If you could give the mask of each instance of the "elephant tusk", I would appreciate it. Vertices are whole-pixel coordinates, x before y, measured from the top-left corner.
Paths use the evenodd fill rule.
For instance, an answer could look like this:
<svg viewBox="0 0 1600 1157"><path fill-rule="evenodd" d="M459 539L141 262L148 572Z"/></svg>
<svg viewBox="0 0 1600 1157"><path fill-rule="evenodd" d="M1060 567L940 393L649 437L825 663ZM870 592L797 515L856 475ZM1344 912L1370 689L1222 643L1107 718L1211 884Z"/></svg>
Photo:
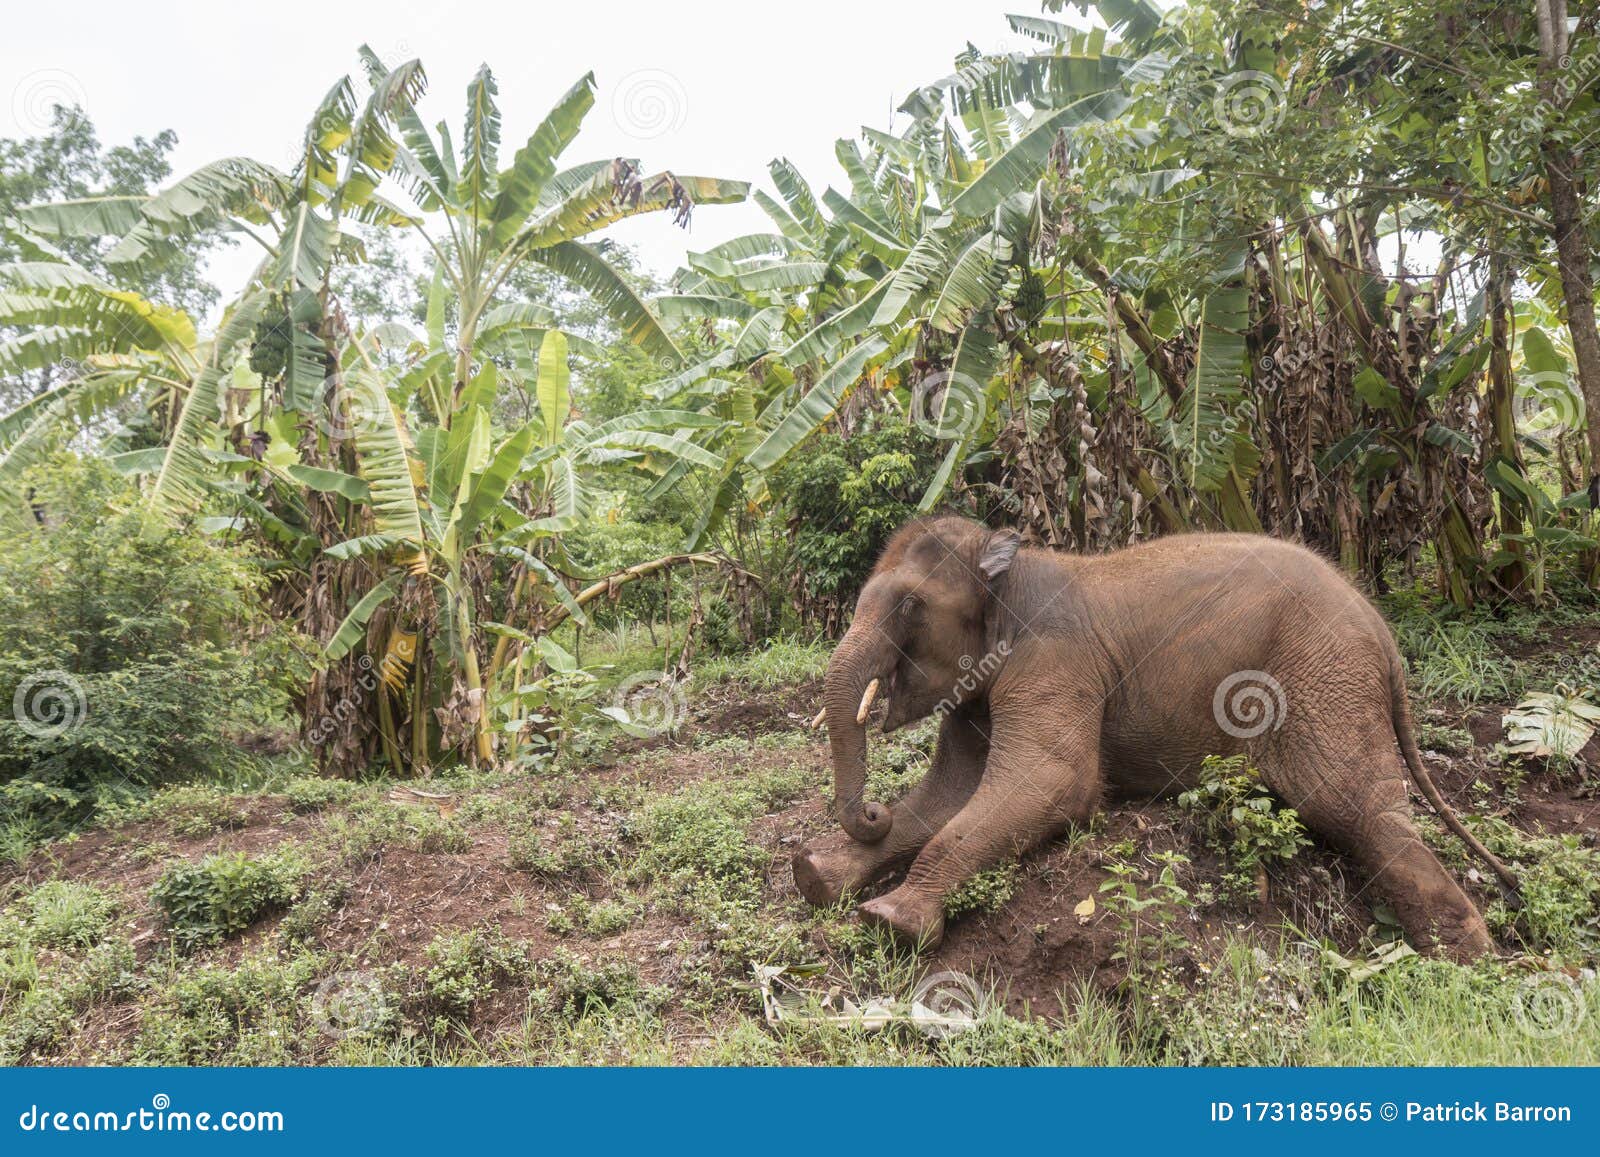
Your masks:
<svg viewBox="0 0 1600 1157"><path fill-rule="evenodd" d="M867 686L862 697L856 716L856 722L861 725L866 723L873 702L877 694L880 683L880 679L874 678Z"/></svg>
<svg viewBox="0 0 1600 1157"><path fill-rule="evenodd" d="M811 730L817 730L825 723L826 707L812 719L809 726Z"/></svg>

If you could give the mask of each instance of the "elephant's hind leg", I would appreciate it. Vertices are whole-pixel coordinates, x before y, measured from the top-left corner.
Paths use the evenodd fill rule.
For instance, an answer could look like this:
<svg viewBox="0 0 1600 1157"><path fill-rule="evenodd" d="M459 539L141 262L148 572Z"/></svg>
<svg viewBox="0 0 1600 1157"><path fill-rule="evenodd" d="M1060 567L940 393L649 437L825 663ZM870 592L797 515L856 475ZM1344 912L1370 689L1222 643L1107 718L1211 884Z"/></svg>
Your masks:
<svg viewBox="0 0 1600 1157"><path fill-rule="evenodd" d="M845 894L861 890L875 880L910 861L938 831L968 802L982 777L989 748L990 721L987 710L980 704L944 718L930 769L922 781L893 806L894 823L887 837L878 844L862 844L841 831L813 842L794 854L792 866L797 887L809 902L822 907L836 902Z"/></svg>
<svg viewBox="0 0 1600 1157"><path fill-rule="evenodd" d="M995 716L996 730L984 778L966 805L925 845L900 887L860 906L866 920L887 927L903 939L925 949L935 947L944 934L944 902L949 893L976 872L1005 858L1025 852L1045 839L1091 817L1102 799L1103 783L1098 755L1099 703L1086 704L1075 720L1053 735L1018 734L1021 724ZM1038 728L1037 714L1028 722Z"/></svg>
<svg viewBox="0 0 1600 1157"><path fill-rule="evenodd" d="M1440 950L1455 957L1471 958L1493 951L1494 946L1481 914L1417 832L1407 794L1404 766L1386 719L1349 735L1337 751L1309 736L1283 736L1278 755L1261 768L1268 786L1300 814L1309 827L1355 857L1373 890L1392 905L1410 940L1419 948Z"/></svg>

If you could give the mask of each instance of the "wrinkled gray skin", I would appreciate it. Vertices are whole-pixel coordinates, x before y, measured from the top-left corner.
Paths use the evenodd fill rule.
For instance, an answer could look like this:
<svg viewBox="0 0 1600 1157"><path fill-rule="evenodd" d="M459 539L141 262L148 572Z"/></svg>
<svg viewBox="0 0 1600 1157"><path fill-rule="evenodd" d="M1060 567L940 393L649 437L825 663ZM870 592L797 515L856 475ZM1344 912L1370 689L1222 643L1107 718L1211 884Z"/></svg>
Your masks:
<svg viewBox="0 0 1600 1157"><path fill-rule="evenodd" d="M1298 811L1309 827L1354 857L1375 890L1391 903L1413 942L1465 958L1493 950L1483 918L1412 826L1406 767L1442 818L1514 889L1516 879L1470 836L1429 780L1412 739L1401 661L1385 622L1339 572L1304 548L1256 535L1176 535L1092 558L1019 546L1017 534L950 517L913 522L893 538L859 597L853 624L831 658L823 692L842 835L816 841L793 857L796 885L812 904L828 905L910 864L902 884L860 906L864 916L927 948L940 941L945 896L974 873L1091 817L1107 792L1155 797L1195 787L1204 756L1246 753L1275 794ZM879 679L883 731L890 732L941 710L937 751L926 779L891 807L864 795L866 727L856 723L858 705L870 680Z"/></svg>

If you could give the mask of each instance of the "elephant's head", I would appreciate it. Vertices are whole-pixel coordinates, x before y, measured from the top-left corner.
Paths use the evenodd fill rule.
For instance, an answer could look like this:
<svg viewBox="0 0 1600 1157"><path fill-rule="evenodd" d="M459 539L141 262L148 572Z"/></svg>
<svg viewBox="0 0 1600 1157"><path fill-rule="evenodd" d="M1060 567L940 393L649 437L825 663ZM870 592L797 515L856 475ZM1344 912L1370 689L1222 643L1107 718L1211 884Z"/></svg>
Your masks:
<svg viewBox="0 0 1600 1157"><path fill-rule="evenodd" d="M947 517L912 522L890 541L860 595L852 625L833 653L826 676L824 709L829 733L838 818L845 831L859 842L877 842L887 835L894 819L887 805L865 799L865 723L874 697L887 698L883 728L886 733L929 715L938 707L951 709L983 695L999 661L989 650L987 626L1000 578L1010 569L1020 541L1015 531L995 531L961 518Z"/></svg>

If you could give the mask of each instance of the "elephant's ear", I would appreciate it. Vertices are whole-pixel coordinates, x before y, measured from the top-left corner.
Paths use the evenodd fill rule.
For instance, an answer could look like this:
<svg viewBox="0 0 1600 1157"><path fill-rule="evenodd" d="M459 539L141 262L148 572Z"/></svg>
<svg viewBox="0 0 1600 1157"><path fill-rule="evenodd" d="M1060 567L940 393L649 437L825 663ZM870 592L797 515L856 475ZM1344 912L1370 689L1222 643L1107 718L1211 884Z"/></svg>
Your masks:
<svg viewBox="0 0 1600 1157"><path fill-rule="evenodd" d="M1016 531L1007 529L994 532L989 537L979 557L978 566L980 572L986 581L991 581L1010 569L1021 542L1021 537Z"/></svg>

